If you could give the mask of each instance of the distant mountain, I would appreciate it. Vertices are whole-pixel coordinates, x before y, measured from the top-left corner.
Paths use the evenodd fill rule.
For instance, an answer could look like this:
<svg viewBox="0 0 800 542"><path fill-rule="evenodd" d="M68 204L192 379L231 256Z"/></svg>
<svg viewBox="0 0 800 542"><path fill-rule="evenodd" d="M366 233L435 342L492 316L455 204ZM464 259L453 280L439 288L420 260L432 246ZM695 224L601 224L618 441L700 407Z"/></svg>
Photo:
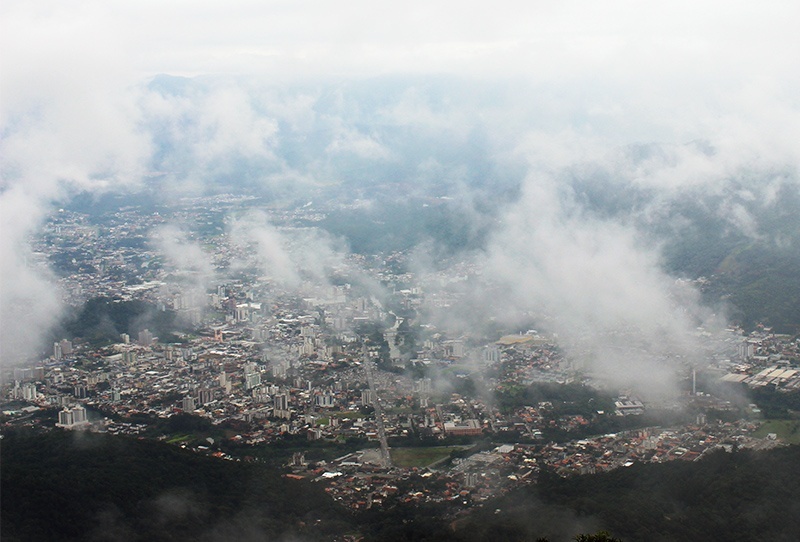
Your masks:
<svg viewBox="0 0 800 542"><path fill-rule="evenodd" d="M627 143L614 137L614 125L592 124L584 111L551 109L554 89L509 80L482 82L465 77L379 77L356 80L311 80L286 86L245 78L215 77L184 78L164 75L153 78L143 89L141 128L151 136L153 147L145 189L140 196L77 195L75 208L98 212L121 200L150 211L175 196L229 192L256 195L267 205L342 204L328 207L324 221L313 224L345 239L356 253L404 251L423 243L432 244L435 253L445 258L484 248L522 192L543 182L555 187L570 218L605 220L637 230L645 247L660 247L664 268L671 274L691 279L706 277L705 293L709 304L727 303L731 319L749 329L760 322L786 332L800 331L800 181L795 167L778 161L754 165L710 141ZM592 137L574 139L587 125L593 127Z"/></svg>

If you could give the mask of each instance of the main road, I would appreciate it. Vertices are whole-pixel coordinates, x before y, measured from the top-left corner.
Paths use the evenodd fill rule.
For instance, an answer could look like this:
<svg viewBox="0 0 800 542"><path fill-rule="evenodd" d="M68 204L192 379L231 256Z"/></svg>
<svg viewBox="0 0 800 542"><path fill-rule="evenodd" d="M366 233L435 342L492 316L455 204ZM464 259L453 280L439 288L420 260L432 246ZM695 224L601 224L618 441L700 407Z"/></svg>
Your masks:
<svg viewBox="0 0 800 542"><path fill-rule="evenodd" d="M385 468L391 468L392 464L388 442L386 435L383 415L381 403L374 381L373 368L373 363L369 358L366 346L363 351L363 361L365 373L368 385L374 399L373 405L375 415L382 460Z"/></svg>

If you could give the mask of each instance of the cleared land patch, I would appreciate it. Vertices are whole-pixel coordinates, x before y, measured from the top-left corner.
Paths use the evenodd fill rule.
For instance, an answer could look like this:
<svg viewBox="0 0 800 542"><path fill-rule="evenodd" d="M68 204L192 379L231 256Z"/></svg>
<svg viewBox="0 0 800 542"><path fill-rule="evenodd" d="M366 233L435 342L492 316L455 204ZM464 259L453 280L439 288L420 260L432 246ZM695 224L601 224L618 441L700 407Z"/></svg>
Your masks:
<svg viewBox="0 0 800 542"><path fill-rule="evenodd" d="M800 421L796 420L767 420L753 433L753 437L764 438L770 433L776 434L778 439L784 442L792 444L800 444Z"/></svg>
<svg viewBox="0 0 800 542"><path fill-rule="evenodd" d="M442 446L440 447L391 448L391 452L392 462L395 466L408 468L419 467L425 467L445 458L449 457L452 451L463 449L463 446Z"/></svg>

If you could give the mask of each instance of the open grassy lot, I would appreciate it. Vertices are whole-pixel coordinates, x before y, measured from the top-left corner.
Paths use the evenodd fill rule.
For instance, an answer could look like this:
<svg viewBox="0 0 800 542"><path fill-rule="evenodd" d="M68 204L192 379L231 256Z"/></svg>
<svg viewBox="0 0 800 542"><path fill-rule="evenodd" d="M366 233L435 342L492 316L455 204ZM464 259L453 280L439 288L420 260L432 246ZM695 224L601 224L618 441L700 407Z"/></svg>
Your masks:
<svg viewBox="0 0 800 542"><path fill-rule="evenodd" d="M189 434L180 434L170 437L165 441L169 444L175 444L179 443L183 441L191 441L194 437Z"/></svg>
<svg viewBox="0 0 800 542"><path fill-rule="evenodd" d="M404 467L408 468L415 467L425 467L449 456L452 451L462 449L462 446L444 446L440 447L395 448L391 448L391 455L393 464L399 467Z"/></svg>
<svg viewBox="0 0 800 542"><path fill-rule="evenodd" d="M800 444L800 420L767 420L753 435L758 438L764 438L770 433L775 433L780 441L792 444Z"/></svg>

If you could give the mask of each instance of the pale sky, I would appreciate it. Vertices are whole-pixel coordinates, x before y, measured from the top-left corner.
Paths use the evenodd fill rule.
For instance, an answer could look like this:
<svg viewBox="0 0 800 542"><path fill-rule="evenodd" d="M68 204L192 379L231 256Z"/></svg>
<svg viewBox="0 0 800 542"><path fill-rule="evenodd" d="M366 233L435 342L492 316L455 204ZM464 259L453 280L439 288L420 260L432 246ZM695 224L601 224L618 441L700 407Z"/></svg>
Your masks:
<svg viewBox="0 0 800 542"><path fill-rule="evenodd" d="M95 68L134 78L160 73L184 74L227 73L279 76L296 74L371 75L390 73L468 73L566 79L596 74L622 80L641 75L695 77L747 75L795 78L799 49L796 28L800 15L800 3L790 2L677 1L660 3L631 1L499 2L445 1L376 2L372 1L243 1L235 2L183 1L6 1L2 4L2 38L4 71L14 79L41 70L63 70L66 63L81 73Z"/></svg>
<svg viewBox="0 0 800 542"><path fill-rule="evenodd" d="M273 83L301 77L339 80L387 75L449 74L491 79L514 78L563 91L565 107L576 97L608 96L611 104L598 100L588 106L590 113L632 116L645 111L649 121L677 130L677 139L695 140L715 118L727 115L743 116L743 124L766 123L798 109L800 46L796 24L800 17L800 3L791 1L759 2L702 1L644 2L627 0L543 2L412 1L408 2L342 1L243 1L226 3L203 1L5 1L0 6L0 48L2 55L0 86L0 124L5 128L18 117L55 103L54 110L86 106L82 102L112 101L156 74L249 76Z"/></svg>

